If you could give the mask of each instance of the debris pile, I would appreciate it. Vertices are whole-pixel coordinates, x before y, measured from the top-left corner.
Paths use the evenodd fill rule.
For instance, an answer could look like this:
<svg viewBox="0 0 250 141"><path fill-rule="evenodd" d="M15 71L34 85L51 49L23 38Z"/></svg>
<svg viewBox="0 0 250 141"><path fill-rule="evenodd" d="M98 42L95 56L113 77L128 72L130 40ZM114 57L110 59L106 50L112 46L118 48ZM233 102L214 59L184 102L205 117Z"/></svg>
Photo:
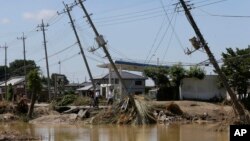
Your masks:
<svg viewBox="0 0 250 141"><path fill-rule="evenodd" d="M92 118L91 123L94 124L106 124L110 123L115 124L151 124L156 123L156 120L153 114L153 110L152 108L148 106L146 102L138 98L132 98L134 99L129 98L125 98L125 99L116 105L115 105L108 110L104 111L101 112L94 117Z"/></svg>

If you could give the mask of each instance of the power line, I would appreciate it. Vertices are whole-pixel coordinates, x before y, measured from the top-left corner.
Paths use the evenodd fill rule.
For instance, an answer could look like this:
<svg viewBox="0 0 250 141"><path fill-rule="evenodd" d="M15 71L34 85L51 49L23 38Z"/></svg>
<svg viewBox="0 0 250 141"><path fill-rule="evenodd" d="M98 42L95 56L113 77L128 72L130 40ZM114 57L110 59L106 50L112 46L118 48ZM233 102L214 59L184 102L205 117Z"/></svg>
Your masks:
<svg viewBox="0 0 250 141"><path fill-rule="evenodd" d="M196 6L193 8L191 9L202 7L208 6L220 3L227 1L229 0L218 0L220 1L216 1L214 2L208 3L201 5Z"/></svg>
<svg viewBox="0 0 250 141"><path fill-rule="evenodd" d="M102 11L99 13L98 14L98 15L102 15L108 13L115 13L116 11L120 11L121 10L133 8L137 6L142 6L140 5L148 4L150 2L155 2L151 0L150 0L147 2L144 1L138 4L133 3L132 5L121 8L118 8L110 9L107 11Z"/></svg>
<svg viewBox="0 0 250 141"><path fill-rule="evenodd" d="M165 17L164 20L163 20L159 29L154 39L150 49L146 57L145 61L146 61L147 61L149 56L151 55L149 54L153 51L152 50L154 47L159 35L160 35L160 31L161 32L165 22ZM147 62L144 62L144 64L145 63Z"/></svg>
<svg viewBox="0 0 250 141"><path fill-rule="evenodd" d="M52 57L61 53L69 49L77 44L78 43L75 43L61 50L50 55L47 57Z"/></svg>
<svg viewBox="0 0 250 141"><path fill-rule="evenodd" d="M199 10L203 12L204 13L205 13L210 16L216 17L229 18L250 18L250 16L244 15L246 16L240 15L232 15L218 14L213 14L208 12L204 10L199 8Z"/></svg>
<svg viewBox="0 0 250 141"><path fill-rule="evenodd" d="M62 60L60 60L61 64L63 62L65 62L75 57L77 57L77 55L81 55L81 53L79 52L75 54L74 54L69 57L65 58ZM58 64L58 62L54 63L49 66L53 66Z"/></svg>
<svg viewBox="0 0 250 141"><path fill-rule="evenodd" d="M118 22L116 21L111 21L108 23L100 23L97 25L102 26L109 26L123 24L135 22L140 21L151 19L158 18L164 16L164 14L159 14L157 15L156 15L145 17L134 19L128 19L130 20L124 19L126 20Z"/></svg>
<svg viewBox="0 0 250 141"><path fill-rule="evenodd" d="M160 2L164 11L167 18L169 22L170 26L171 27L174 34L176 38L178 43L179 43L179 45L183 50L184 51L185 50L178 35L175 30L175 29L171 23L170 21L171 21L167 12L163 5L164 5L163 1L161 0L160 1Z"/></svg>
<svg viewBox="0 0 250 141"><path fill-rule="evenodd" d="M94 20L96 24L97 23L100 23L114 21L120 21L126 19L134 19L143 17L154 16L161 14L163 14L162 10L160 9L155 9L158 11L146 11L141 14L136 14L134 13L130 15L129 13L128 15L126 14L117 16L113 16L105 18L99 18L98 20Z"/></svg>
<svg viewBox="0 0 250 141"><path fill-rule="evenodd" d="M156 48L153 53L154 56L155 54L162 43L169 29L172 24L172 21L174 17L174 14L171 18L167 27L160 40L156 47ZM152 57L147 61L150 62L152 58ZM173 32L175 31L173 30L172 30ZM174 29L173 27L172 29Z"/></svg>
<svg viewBox="0 0 250 141"><path fill-rule="evenodd" d="M174 33L174 31L172 30L169 40L167 44L167 46L162 58L162 62L161 65L163 65L163 61L164 61L166 56L171 44ZM174 28L176 24L176 18L178 17L175 17L174 24Z"/></svg>
<svg viewBox="0 0 250 141"><path fill-rule="evenodd" d="M143 10L130 12L119 14L118 14L111 16L104 17L98 18L96 18L92 19L96 22L104 20L113 20L118 18L119 19L123 17L127 19L128 18L141 16L150 15L148 14L162 13L161 8L163 7L153 7L155 8L151 8ZM175 10L174 9L174 8L172 9L167 9L167 11ZM167 5L167 6L171 6L172 5ZM165 4L164 7L166 7L166 6Z"/></svg>

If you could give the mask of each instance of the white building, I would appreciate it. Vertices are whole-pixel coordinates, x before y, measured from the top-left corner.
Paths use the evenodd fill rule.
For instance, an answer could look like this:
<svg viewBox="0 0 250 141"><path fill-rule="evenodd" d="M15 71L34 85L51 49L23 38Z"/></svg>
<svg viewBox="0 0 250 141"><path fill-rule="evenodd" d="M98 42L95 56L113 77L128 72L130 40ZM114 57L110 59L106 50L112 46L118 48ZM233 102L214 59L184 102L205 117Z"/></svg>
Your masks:
<svg viewBox="0 0 250 141"><path fill-rule="evenodd" d="M227 98L227 93L225 89L223 88L219 88L218 85L218 76L216 75L206 75L204 79L200 80L196 78L187 78L183 79L182 84L180 87L180 99L185 99L200 100L204 100L221 99L221 98L223 99Z"/></svg>

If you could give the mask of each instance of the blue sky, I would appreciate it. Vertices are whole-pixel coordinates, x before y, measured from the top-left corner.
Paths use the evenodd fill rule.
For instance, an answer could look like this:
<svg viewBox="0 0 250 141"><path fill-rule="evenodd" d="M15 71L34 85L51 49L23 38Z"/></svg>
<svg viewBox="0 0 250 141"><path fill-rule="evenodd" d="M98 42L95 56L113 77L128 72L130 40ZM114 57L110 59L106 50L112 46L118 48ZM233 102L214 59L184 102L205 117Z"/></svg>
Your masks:
<svg viewBox="0 0 250 141"><path fill-rule="evenodd" d="M110 53L114 59L125 58L123 59L139 60L143 62L159 60L160 64L171 64L179 62L188 63L198 63L207 59L206 54L201 51L197 51L191 55L185 55L184 48L192 48L189 39L195 35L183 12L175 12L173 4L178 0L128 0L124 1L112 0L87 0L84 3L88 11L93 14L92 17L97 28L108 42ZM26 47L27 59L35 60L46 77L43 42L42 32L37 32L37 25L40 24L42 19L50 25L47 29L46 34L49 59L50 69L50 73L59 73L59 67L58 62L61 61L61 73L66 74L70 81L81 82L89 78L81 56L77 54L80 48L74 44L76 40L69 22L68 16L65 14L57 16L56 12L61 11L64 7L61 0L8 0L1 3L0 24L0 45L2 46L6 43L8 47L8 63L18 59L23 59L23 53L22 42L16 38L21 36L23 31L27 37L26 42ZM200 29L214 54L217 59L221 58L221 53L228 47L233 47L246 48L249 44L250 30L249 26L250 18L228 18L211 16L211 14L224 15L235 15L246 16L250 15L249 0L227 0L219 2L221 0L191 0L189 4L194 4L192 13ZM98 47L94 40L94 35L88 24L80 7L75 7L72 12L72 16L74 17L80 37L94 77L103 74L108 71L95 66L107 61L101 49L94 53L87 52L89 47ZM4 50L0 48L0 65L4 65ZM212 72L212 67L206 67L207 73ZM70 3L74 0L65 0L65 3ZM169 26L169 18L172 22ZM218 3L207 5L214 2Z"/></svg>

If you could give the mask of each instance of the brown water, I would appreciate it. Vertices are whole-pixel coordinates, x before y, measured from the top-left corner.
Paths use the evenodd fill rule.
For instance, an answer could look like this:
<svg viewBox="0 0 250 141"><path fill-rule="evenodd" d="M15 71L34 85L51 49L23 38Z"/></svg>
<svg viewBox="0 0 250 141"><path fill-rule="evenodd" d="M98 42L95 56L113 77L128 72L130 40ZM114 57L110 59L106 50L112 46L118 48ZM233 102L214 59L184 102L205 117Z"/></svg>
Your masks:
<svg viewBox="0 0 250 141"><path fill-rule="evenodd" d="M200 124L170 125L162 125L142 126L138 126L104 125L100 126L96 125L69 125L33 125L25 123L0 123L0 130L17 130L23 133L28 133L37 136L41 137L43 141L227 141L229 140L227 131L223 132L219 132L213 131L216 129L214 125L209 124L205 124L201 125Z"/></svg>

